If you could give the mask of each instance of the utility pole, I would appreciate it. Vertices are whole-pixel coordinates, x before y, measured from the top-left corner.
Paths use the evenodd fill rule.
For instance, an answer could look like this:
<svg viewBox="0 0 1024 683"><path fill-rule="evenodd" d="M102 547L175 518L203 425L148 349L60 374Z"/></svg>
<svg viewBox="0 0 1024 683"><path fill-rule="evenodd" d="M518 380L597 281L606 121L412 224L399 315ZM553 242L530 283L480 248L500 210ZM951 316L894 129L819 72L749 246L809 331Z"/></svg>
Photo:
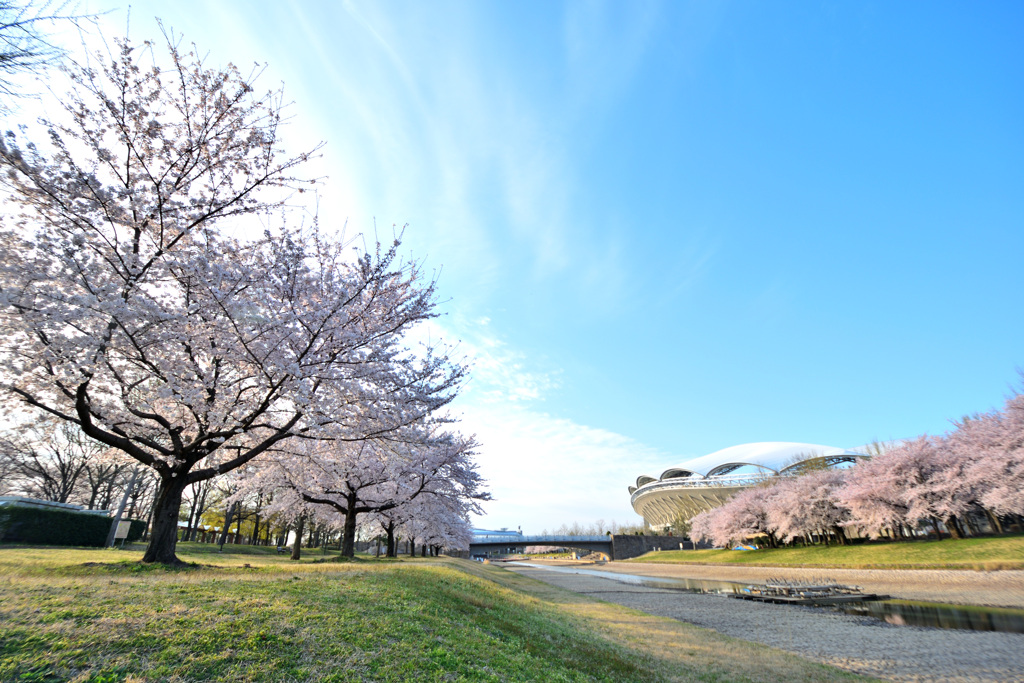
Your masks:
<svg viewBox="0 0 1024 683"><path fill-rule="evenodd" d="M111 547L115 544L116 538L116 533L129 497L134 487L140 470L139 466L136 466L133 471L133 475L127 487L121 500L116 513L113 519L111 527L107 537L106 546Z"/></svg>

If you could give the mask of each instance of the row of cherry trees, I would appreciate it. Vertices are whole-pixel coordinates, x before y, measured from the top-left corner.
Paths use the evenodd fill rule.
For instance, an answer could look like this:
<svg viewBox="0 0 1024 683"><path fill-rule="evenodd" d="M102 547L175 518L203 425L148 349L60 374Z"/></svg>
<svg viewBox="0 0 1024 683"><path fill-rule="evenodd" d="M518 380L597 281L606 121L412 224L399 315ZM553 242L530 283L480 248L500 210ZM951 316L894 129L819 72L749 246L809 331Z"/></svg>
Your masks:
<svg viewBox="0 0 1024 683"><path fill-rule="evenodd" d="M424 276L419 263L401 258L399 238L353 250L354 241L323 229L296 204L316 182L301 172L319 148L293 156L283 153L279 133L284 120L281 90L256 91L257 71L209 67L198 49L185 47L173 34L165 34L166 51L120 39L81 62L68 61L61 69L68 92L46 104L49 115L36 122L16 121L0 140L0 174L5 216L0 232L0 390L7 409L48 416L149 469L157 481L146 562L178 563L175 551L183 495L196 484L230 475L241 490L260 490L301 517L315 505L344 516L345 547L350 550L356 515L386 511L422 497L484 496L472 465L473 440L457 435L440 415L465 380L466 369L442 347L410 347L409 331L436 315L435 282Z"/></svg>
<svg viewBox="0 0 1024 683"><path fill-rule="evenodd" d="M1024 513L1024 395L1019 394L1008 399L1003 409L961 420L952 431L941 437L921 436L842 470L816 470L801 476L773 479L764 485L741 492L719 508L699 514L692 519L691 536L723 547L755 536L767 537L769 545L815 538L846 543L850 531L873 538L886 537L897 539L910 536L921 527L940 536L943 526L952 537L978 534L981 519L998 534L1009 519L1019 524Z"/></svg>
<svg viewBox="0 0 1024 683"><path fill-rule="evenodd" d="M337 439L297 440L285 448L278 448L245 471L235 498L259 493L273 497L265 511L292 517L300 530L307 517L338 518L342 531L342 555L352 556L360 515L374 516L363 525L378 523L392 538L396 528L433 545L468 548L469 513L479 512L478 501L488 498L473 461L475 441L451 431L443 421L436 425L427 421L395 430L383 436L353 440ZM389 554L394 555L393 537L388 544Z"/></svg>

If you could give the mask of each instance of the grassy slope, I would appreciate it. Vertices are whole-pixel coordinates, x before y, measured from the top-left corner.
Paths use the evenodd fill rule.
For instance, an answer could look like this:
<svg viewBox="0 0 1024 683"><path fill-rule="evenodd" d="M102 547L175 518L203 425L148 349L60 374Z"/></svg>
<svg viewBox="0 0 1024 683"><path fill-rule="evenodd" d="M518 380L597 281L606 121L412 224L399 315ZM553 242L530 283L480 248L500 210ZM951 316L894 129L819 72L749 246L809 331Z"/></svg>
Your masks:
<svg viewBox="0 0 1024 683"><path fill-rule="evenodd" d="M182 558L204 563L200 568L171 571L137 565L138 551L73 550L0 547L0 680L113 682L150 680L231 681L433 681L466 680L497 681L744 681L775 680L832 681L861 679L771 649L565 592L497 568L457 560L295 563L248 548L240 555L211 555L206 548L182 548Z"/></svg>
<svg viewBox="0 0 1024 683"><path fill-rule="evenodd" d="M953 540L869 544L850 546L820 546L740 551L725 550L667 551L646 554L629 562L756 565L763 566L798 566L852 568L884 568L907 569L940 568L994 570L1001 569L1024 569L1024 536L1010 536Z"/></svg>

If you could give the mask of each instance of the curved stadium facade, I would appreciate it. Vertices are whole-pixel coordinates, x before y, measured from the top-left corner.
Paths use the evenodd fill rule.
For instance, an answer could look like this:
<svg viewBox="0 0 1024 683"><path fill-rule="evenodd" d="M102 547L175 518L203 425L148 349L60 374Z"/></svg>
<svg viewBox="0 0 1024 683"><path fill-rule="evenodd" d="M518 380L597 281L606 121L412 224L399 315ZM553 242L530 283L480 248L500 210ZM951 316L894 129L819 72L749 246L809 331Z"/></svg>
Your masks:
<svg viewBox="0 0 1024 683"><path fill-rule="evenodd" d="M645 525L654 529L666 527L679 518L688 519L703 511L719 506L741 490L757 485L772 477L792 475L811 466L833 467L867 457L863 452L815 444L784 442L762 442L735 446L687 461L666 470L657 477L641 475L629 489L633 509L644 518Z"/></svg>

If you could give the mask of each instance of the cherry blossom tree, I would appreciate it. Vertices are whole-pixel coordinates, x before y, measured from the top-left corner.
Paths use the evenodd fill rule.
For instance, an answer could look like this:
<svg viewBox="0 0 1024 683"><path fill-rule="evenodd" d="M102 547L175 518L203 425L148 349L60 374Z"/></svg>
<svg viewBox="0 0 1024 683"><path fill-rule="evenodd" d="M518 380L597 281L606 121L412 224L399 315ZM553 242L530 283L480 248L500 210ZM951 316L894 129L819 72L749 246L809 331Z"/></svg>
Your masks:
<svg viewBox="0 0 1024 683"><path fill-rule="evenodd" d="M332 440L303 441L276 452L262 464L243 488L278 492L275 498L331 508L343 517L342 555L354 556L354 544L359 514L386 512L407 504L422 496L441 501L467 501L468 509L476 509L476 501L488 498L472 458L475 441L456 434L420 426L403 430L388 437L356 441Z"/></svg>
<svg viewBox="0 0 1024 683"><path fill-rule="evenodd" d="M970 500L960 485L955 454L943 447L943 440L932 437L922 436L858 464L849 470L845 485L836 492L839 503L850 510L851 518L847 525L858 527L873 538L878 538L886 528L901 536L903 527L911 527L926 521L940 534L939 521L944 522L952 535L959 536L957 517L967 509Z"/></svg>
<svg viewBox="0 0 1024 683"><path fill-rule="evenodd" d="M313 436L329 425L338 443L377 437L421 421L453 398L465 371L442 354L411 354L401 346L403 334L416 323L434 315L434 286L398 256L398 243L353 257L340 239L313 227L282 227L246 237L244 222L283 208L291 190L303 187L296 173L310 153L287 157L280 152L281 92L258 95L252 77L231 66L217 70L170 38L166 46L169 69L161 69L150 46L118 41L112 55L97 54L94 64L68 64L69 91L62 99L63 115L42 122L42 128L8 132L0 142L0 177L13 218L0 230L0 385L7 398L78 427L87 436L153 469L159 477L151 539L142 561L174 563L179 511L184 487L238 469L288 438ZM215 451L225 455L214 465L202 465Z"/></svg>
<svg viewBox="0 0 1024 683"><path fill-rule="evenodd" d="M404 504L391 509L374 512L369 514L365 522L366 527L373 533L383 532L385 539L385 556L390 558L397 557L397 538L404 525L411 521L416 516L417 511L414 505Z"/></svg>
<svg viewBox="0 0 1024 683"><path fill-rule="evenodd" d="M815 533L835 535L842 543L845 537L844 528L854 528L875 539L889 532L893 537L904 537L906 529L928 524L941 536L941 523L954 538L978 531L971 519L985 513L993 529L1002 532L1000 516L1024 516L1024 394L1015 394L1007 400L1002 410L963 418L945 437L922 436L893 445L873 444L870 457L845 470L826 470L775 480L766 488L746 490L718 508L691 518L691 538L710 541L719 547L755 534L779 535L788 541Z"/></svg>
<svg viewBox="0 0 1024 683"><path fill-rule="evenodd" d="M689 519L690 529L689 536L694 543L705 542L710 542L714 545L725 545L714 542L713 517L714 510L706 510Z"/></svg>
<svg viewBox="0 0 1024 683"><path fill-rule="evenodd" d="M269 500L264 510L267 515L275 518L294 533L292 544L290 559L295 560L301 559L301 550L307 525L324 529L341 526L341 520L336 510L303 501L297 491L291 488L280 488L274 471L275 463L267 458L256 461L245 468L246 472L236 473L242 484L224 500L228 506L237 505L241 499L255 492L268 494Z"/></svg>
<svg viewBox="0 0 1024 683"><path fill-rule="evenodd" d="M468 549L472 534L469 512L480 512L477 501L460 496L440 495L432 492L421 496L392 510L380 514L377 522L386 533L389 524L385 524L385 520L391 523L396 519L404 520L394 528L413 544L418 541L425 551L429 548L436 554L443 549L460 550ZM393 535L388 538L390 546L394 544Z"/></svg>
<svg viewBox="0 0 1024 683"><path fill-rule="evenodd" d="M851 519L846 524L873 538L879 538L887 529L899 536L904 525L913 523L908 516L909 507L902 494L904 481L894 463L898 457L892 449L885 453L860 461L849 469L844 486L836 492L838 503L851 511Z"/></svg>
<svg viewBox="0 0 1024 683"><path fill-rule="evenodd" d="M769 526L777 529L777 534L789 543L801 536L806 538L816 533L826 538L833 533L842 544L847 540L842 526L850 519L849 511L837 503L835 493L844 483L846 470L837 469L825 469L810 472L800 476L782 478L772 486L772 495L767 498L767 514Z"/></svg>
<svg viewBox="0 0 1024 683"><path fill-rule="evenodd" d="M957 429L948 436L949 447L960 454L967 461L962 470L963 478L977 497L980 506L988 515L993 526L997 531L1001 530L999 516L1024 515L1024 395L1018 394L1007 400L1003 410L965 419L957 424Z"/></svg>
<svg viewBox="0 0 1024 683"><path fill-rule="evenodd" d="M902 496L907 505L907 518L915 522L930 522L939 536L938 521L942 521L951 535L957 538L963 536L959 519L969 508L975 497L963 476L964 459L958 453L946 447L945 439L923 436L906 443L894 451L890 465L903 480Z"/></svg>
<svg viewBox="0 0 1024 683"><path fill-rule="evenodd" d="M702 518L703 513L692 520L691 534L702 539L707 539L717 546L728 546L734 542L744 542L748 537L766 536L771 547L777 547L777 530L769 520L768 513L772 499L776 492L772 485L763 485L739 492L723 505L708 512L706 518Z"/></svg>

